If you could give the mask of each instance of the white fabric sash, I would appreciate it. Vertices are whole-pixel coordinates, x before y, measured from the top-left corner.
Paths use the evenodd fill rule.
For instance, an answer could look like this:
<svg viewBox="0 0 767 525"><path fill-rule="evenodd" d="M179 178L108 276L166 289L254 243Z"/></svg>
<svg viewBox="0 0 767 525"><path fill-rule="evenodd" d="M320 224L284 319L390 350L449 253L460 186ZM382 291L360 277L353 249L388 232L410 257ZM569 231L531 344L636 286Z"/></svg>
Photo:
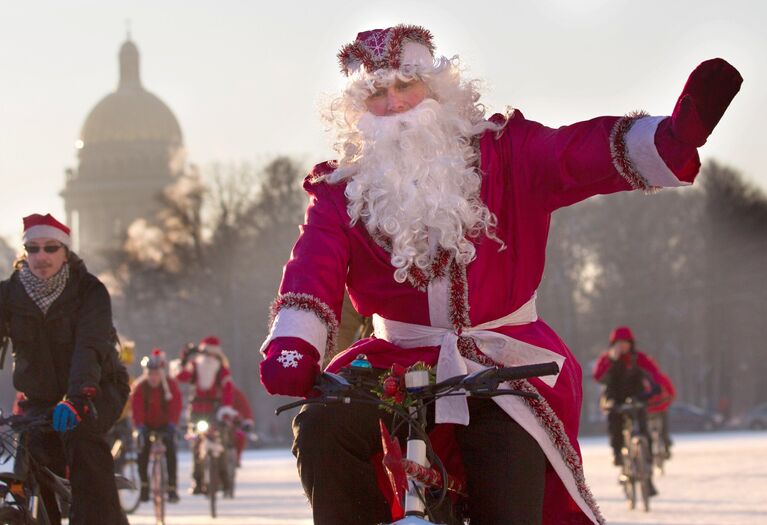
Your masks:
<svg viewBox="0 0 767 525"><path fill-rule="evenodd" d="M554 361L561 367L565 360L564 356L547 349L526 343L492 330L506 326L522 325L532 323L538 319L534 296L517 310L502 318L475 326L463 328L460 335L452 329L421 325L389 320L377 315L373 316L374 335L403 348L411 348L427 346L439 346L440 350L437 367L437 382L454 376L467 374L467 359L460 355L458 348L458 340L460 336L468 336L472 338L483 353L495 362L505 366L519 366ZM468 403L465 396L450 396L438 399L436 405L436 422L469 425ZM559 375L540 378L544 383L553 388Z"/></svg>

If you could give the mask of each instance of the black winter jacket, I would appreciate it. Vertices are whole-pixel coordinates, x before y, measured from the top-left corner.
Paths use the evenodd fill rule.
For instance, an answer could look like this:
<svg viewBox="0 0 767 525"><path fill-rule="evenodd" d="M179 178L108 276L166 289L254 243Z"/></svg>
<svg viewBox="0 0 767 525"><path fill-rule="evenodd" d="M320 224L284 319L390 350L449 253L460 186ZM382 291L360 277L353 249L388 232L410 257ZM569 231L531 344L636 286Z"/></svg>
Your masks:
<svg viewBox="0 0 767 525"><path fill-rule="evenodd" d="M106 287L93 275L88 272L83 261L74 254L69 254L70 277L62 293L44 314L27 294L16 270L8 280L0 282L0 337L4 331L11 339L14 359L13 379L15 388L33 402L56 403L66 395L72 396L81 392L84 387L96 387L100 393L107 384L116 384L118 392L128 391L128 377L125 368L120 362L116 349L116 333L113 326L110 297Z"/></svg>

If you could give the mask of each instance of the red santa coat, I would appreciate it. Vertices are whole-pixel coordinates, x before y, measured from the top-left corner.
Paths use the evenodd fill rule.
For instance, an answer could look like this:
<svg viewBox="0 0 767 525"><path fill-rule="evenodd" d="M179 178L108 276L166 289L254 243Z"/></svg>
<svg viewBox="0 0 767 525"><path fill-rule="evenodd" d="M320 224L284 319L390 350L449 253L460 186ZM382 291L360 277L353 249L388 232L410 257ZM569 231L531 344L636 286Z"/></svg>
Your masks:
<svg viewBox="0 0 767 525"><path fill-rule="evenodd" d="M167 383L171 399L167 399L165 390L161 384L156 387L149 386L145 377L135 382L132 387L131 397L132 419L135 427L145 426L151 429L165 428L168 424L178 425L182 409L182 396L177 382L172 379L168 378ZM149 397L144 397L148 391Z"/></svg>
<svg viewBox="0 0 767 525"><path fill-rule="evenodd" d="M214 415L216 410L221 406L231 406L233 402L233 385L230 372L220 359L213 356L198 354L181 369L176 376L177 381L191 384L194 389L190 396L190 408L192 416L207 416Z"/></svg>
<svg viewBox="0 0 767 525"><path fill-rule="evenodd" d="M636 362L638 366L648 373L650 377L660 388L660 392L649 399L647 409L648 413L658 413L667 410L675 398L676 394L675 388L671 380L667 375L663 373L656 361L643 352L636 350ZM612 365L613 361L609 357L608 352L603 352L595 364L593 369L592 376L596 381L601 382L602 378ZM623 356L628 359L630 356Z"/></svg>
<svg viewBox="0 0 767 525"><path fill-rule="evenodd" d="M240 418L244 421L253 421L253 413L249 402L244 392L235 385L233 385L233 407L237 412Z"/></svg>
<svg viewBox="0 0 767 525"><path fill-rule="evenodd" d="M385 239L374 239L360 223L350 227L343 184L330 185L321 178L332 170L331 164L318 164L303 185L311 197L303 227L286 268L275 304L269 340L282 336L301 337L323 353L334 346L345 285L354 306L364 317L377 314L386 319L429 326L470 327L502 318L532 300L543 273L551 212L594 195L691 183L700 164L694 148L662 143L663 159L655 145L658 126L663 118L640 115L598 118L554 130L525 119L519 111L514 113L500 132L484 132L479 141L482 179L481 198L498 219L497 235L507 246L500 253L498 244L485 238L476 241L477 257L464 267L442 254L427 271L412 269L406 283L395 282ZM601 514L585 482L577 438L582 395L580 366L562 340L539 318L523 325L499 327L493 331L554 352L565 360L554 388L535 378L524 382L523 388L540 393L539 401L520 401L528 405L511 415L539 442L549 461L544 502L544 523L602 523ZM422 359L435 364L439 348L404 349L381 339L364 339L335 358L328 368L334 371L348 363L358 353L365 353L375 367L386 367L395 361L406 366ZM470 361L487 362L469 339L461 346L461 355ZM446 278L447 287L430 286ZM503 122L497 114L493 121Z"/></svg>

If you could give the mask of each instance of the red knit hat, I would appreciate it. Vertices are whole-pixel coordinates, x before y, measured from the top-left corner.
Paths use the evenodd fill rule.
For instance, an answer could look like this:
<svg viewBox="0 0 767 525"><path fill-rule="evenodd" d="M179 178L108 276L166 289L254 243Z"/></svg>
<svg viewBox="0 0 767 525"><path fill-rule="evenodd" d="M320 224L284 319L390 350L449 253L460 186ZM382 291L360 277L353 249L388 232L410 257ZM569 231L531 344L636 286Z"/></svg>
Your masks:
<svg viewBox="0 0 767 525"><path fill-rule="evenodd" d="M50 214L43 215L37 214L33 214L23 218L24 231L23 236L23 242L25 243L34 239L47 238L55 239L68 247L71 245L71 232L70 228L60 222Z"/></svg>
<svg viewBox="0 0 767 525"><path fill-rule="evenodd" d="M634 342L634 337L632 332L630 328L626 326L622 326L616 328L611 332L609 340L609 344L614 344L618 340L623 340L631 342Z"/></svg>
<svg viewBox="0 0 767 525"><path fill-rule="evenodd" d="M159 369L164 370L167 364L166 357L165 353L159 348L154 348L149 356L144 357L141 362L142 367L149 369Z"/></svg>
<svg viewBox="0 0 767 525"><path fill-rule="evenodd" d="M433 57L434 47L431 33L423 27L412 25L401 24L390 28L369 30L359 33L355 41L344 46L338 54L342 72L348 76L363 67L368 74L381 69L398 69L403 66L422 66L433 65Z"/></svg>

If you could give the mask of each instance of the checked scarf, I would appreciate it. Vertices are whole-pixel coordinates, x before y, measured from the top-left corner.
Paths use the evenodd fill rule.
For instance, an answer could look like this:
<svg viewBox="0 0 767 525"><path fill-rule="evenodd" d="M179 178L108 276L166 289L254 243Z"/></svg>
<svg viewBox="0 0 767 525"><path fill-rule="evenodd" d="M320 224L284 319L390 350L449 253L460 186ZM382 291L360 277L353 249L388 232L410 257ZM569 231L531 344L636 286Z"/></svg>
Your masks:
<svg viewBox="0 0 767 525"><path fill-rule="evenodd" d="M45 280L39 278L34 275L25 260L20 270L19 276L26 292L45 315L53 303L62 293L67 283L69 276L69 264L65 263L58 273Z"/></svg>

